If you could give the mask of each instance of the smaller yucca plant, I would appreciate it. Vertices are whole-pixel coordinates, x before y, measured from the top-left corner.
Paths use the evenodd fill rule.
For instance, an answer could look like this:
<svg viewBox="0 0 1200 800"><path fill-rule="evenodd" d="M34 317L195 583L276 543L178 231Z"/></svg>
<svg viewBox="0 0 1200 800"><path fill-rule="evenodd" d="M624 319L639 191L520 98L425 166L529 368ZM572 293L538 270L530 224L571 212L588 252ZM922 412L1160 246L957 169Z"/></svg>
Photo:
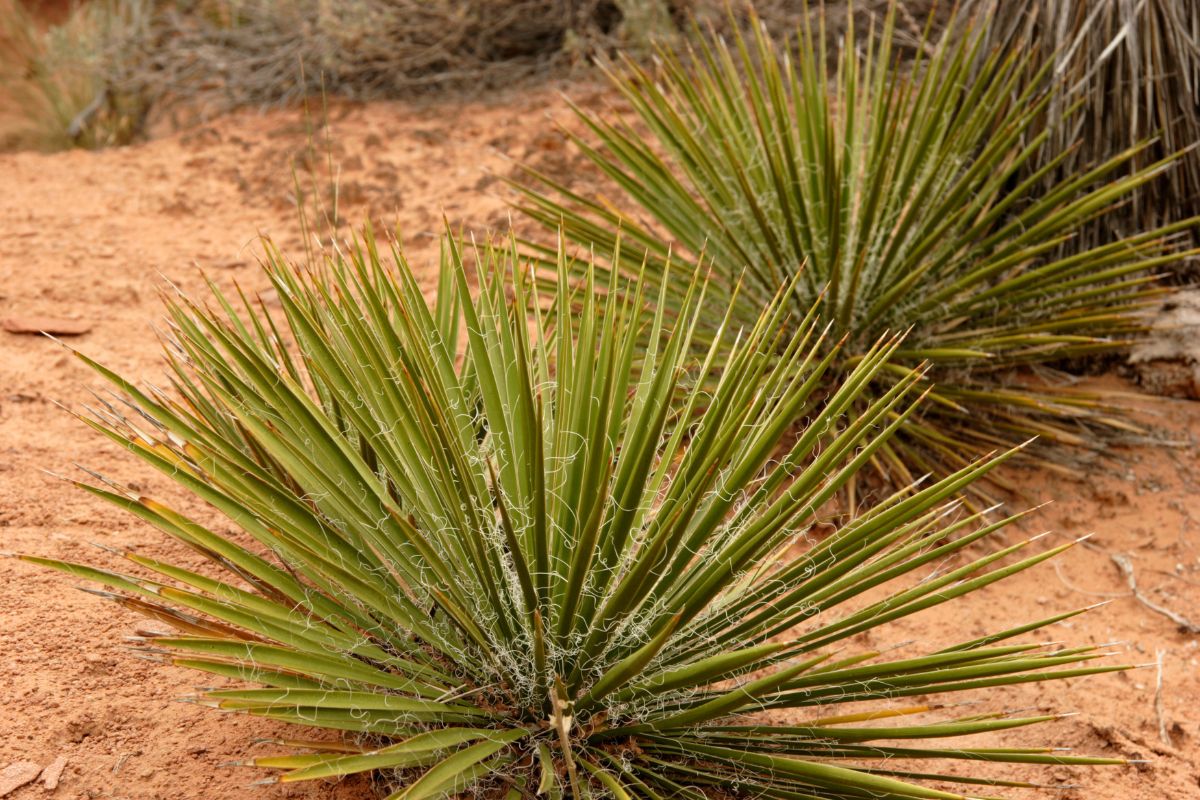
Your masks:
<svg viewBox="0 0 1200 800"><path fill-rule="evenodd" d="M473 277L454 238L446 239L437 302L429 305L399 251L394 272L383 267L371 237L313 270L293 267L271 251L268 269L283 315L216 291L208 303L170 302L173 392L140 389L84 356L126 399L102 403L89 423L204 501L244 532L234 535L106 479L86 490L135 514L204 556L213 568L199 572L128 552L134 575L30 556L25 558L110 587L106 596L177 631L140 631L137 640L149 655L232 681L204 692L199 702L274 720L346 732L345 741L284 741L304 750L252 759L287 782L382 770L405 800L473 790L503 796L587 797L961 798L962 794L928 785L1020 786L1024 783L940 772L930 759L1041 764L1113 764L1047 749L976 747L941 741L1050 721L1054 715L956 714L937 695L1117 670L1094 648L1045 645L1029 635L1075 611L944 647L918 644L886 653L857 647L855 636L952 600L1047 560L1071 544L1020 556L1026 541L971 559L967 550L1008 523L961 512L954 496L1002 459L974 463L941 481L900 492L824 537L816 534L826 504L913 412L914 372L873 400L862 393L901 345L894 337L871 346L831 392L819 394L835 352L812 316L780 342L785 291L750 328L721 334L700 362L689 356L706 288L694 282L670 331L661 313L644 329L639 288L619 281L573 293L564 277L553 297L538 299L511 246L477 250ZM547 330L526 316L544 306L577 322ZM809 420L788 447L780 439L800 418Z"/></svg>
<svg viewBox="0 0 1200 800"><path fill-rule="evenodd" d="M886 331L912 329L895 359L863 396L871 400L923 361L930 362L931 403L907 421L875 461L876 473L901 486L919 472L958 469L973 454L1039 436L1039 457L1067 460L1071 452L1046 445L1099 447L1109 434L1130 430L1116 404L1033 375L1038 365L1121 348L1144 326L1138 312L1155 292L1154 271L1185 256L1173 247L1191 222L1131 233L1117 241L1065 252L1062 247L1094 220L1169 168L1168 159L1127 171L1136 148L1064 176L1048 189L1042 183L1059 160L1023 174L1049 133L1035 128L1052 96L1037 89L1045 72L1026 52L985 51L982 26L925 42L913 64L894 55L895 4L879 32L858 40L849 25L835 76L827 74L824 38L806 22L794 47L776 43L760 25L751 37L705 43L683 52L664 47L653 72L629 60L609 74L632 113L575 110L589 133L572 138L618 194L589 196L536 171L521 185L523 211L552 231L562 225L568 238L603 254L621 237L628 251L646 254L645 276L673 316L695 274L711 272L710 307L702 311L695 340L705 348L729 311L739 324L750 324L786 282L784 325L796 332L815 303L845 345L828 374L840 381Z"/></svg>

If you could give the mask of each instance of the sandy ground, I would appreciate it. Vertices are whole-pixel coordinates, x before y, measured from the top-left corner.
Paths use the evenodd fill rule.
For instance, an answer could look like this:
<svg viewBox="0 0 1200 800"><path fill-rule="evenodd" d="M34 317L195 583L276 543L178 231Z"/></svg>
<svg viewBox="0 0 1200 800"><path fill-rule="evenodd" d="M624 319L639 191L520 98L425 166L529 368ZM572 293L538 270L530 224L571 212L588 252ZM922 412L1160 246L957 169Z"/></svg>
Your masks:
<svg viewBox="0 0 1200 800"><path fill-rule="evenodd" d="M1079 644L1118 642L1119 659L1131 663L1162 661L1161 680L1157 668L1047 685L1004 689L969 698L984 711L1019 708L1078 713L1057 723L1005 735L1006 745L1052 744L1146 762L1120 768L1012 770L1056 787L1053 797L1104 800L1200 797L1200 638L1134 598L1114 555L1131 565L1143 599L1200 621L1200 474L1196 460L1200 404L1135 398L1142 421L1161 428L1170 444L1141 445L1120 453L1124 466L1077 481L1039 473L1017 473L1030 502L1052 500L1024 533L1053 529L1052 542L1094 531L1096 536L1052 563L876 635L871 646L950 641L1107 599L1113 602L1052 630L1051 637ZM162 318L157 294L167 280L188 291L200 291L202 269L222 285L265 286L256 268L256 234L269 233L291 248L299 244L289 164L298 160L305 181L306 124L299 112L231 116L204 128L111 152L0 155L0 318L37 316L74 319L91 329L71 342L126 375L155 380L161 375L153 326ZM175 701L192 690L198 676L133 659L122 642L139 621L96 597L72 590L72 581L5 558L0 562L0 771L12 762L68 762L60 785L52 792L35 782L11 792L11 798L370 798L366 782L289 787L249 785L262 775L224 765L265 749L255 739L299 733L274 724L219 714ZM340 167L340 209L349 221L399 222L414 262L433 264L441 215L478 229L501 226L506 218L504 190L492 174L509 174L506 156L569 172L575 162L558 137L544 132L543 116L565 117L565 105L551 89L524 92L495 105L375 105L334 110L331 156ZM89 431L56 404L78 407L100 383L58 345L40 337L0 332L0 548L106 564L110 557L91 543L191 563L193 558L146 527L44 471L74 475L75 463L139 483L147 493L176 498L170 487ZM1100 382L1111 391L1133 391L1113 377ZM594 89L575 87L572 94L593 103Z"/></svg>

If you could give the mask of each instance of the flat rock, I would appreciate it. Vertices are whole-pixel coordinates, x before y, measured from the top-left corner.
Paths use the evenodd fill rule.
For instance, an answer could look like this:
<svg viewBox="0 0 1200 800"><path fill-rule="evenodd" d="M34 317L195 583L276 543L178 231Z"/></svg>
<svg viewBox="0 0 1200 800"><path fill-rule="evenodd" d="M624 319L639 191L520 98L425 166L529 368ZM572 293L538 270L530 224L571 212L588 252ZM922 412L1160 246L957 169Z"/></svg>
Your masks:
<svg viewBox="0 0 1200 800"><path fill-rule="evenodd" d="M85 334L92 329L91 323L85 321L60 318L37 316L19 316L0 319L0 328L10 333L19 334L34 334L47 333L59 336L75 336Z"/></svg>
<svg viewBox="0 0 1200 800"><path fill-rule="evenodd" d="M46 790L53 790L57 788L63 772L67 764L67 760L65 756L58 756L40 773L40 780Z"/></svg>
<svg viewBox="0 0 1200 800"><path fill-rule="evenodd" d="M0 770L0 797L4 797L21 787L35 780L42 772L41 766L33 762L15 762Z"/></svg>
<svg viewBox="0 0 1200 800"><path fill-rule="evenodd" d="M1189 399L1200 399L1200 289L1184 289L1166 296L1161 307L1150 315L1150 333L1130 351L1129 362L1138 382L1144 390L1152 394Z"/></svg>

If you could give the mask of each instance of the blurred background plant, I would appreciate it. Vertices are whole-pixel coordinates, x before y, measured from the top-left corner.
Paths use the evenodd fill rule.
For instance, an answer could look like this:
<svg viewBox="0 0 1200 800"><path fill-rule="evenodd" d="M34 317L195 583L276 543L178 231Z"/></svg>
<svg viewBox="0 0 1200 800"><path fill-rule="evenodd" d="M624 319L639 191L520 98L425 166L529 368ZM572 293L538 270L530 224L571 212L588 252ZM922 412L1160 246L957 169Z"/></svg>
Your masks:
<svg viewBox="0 0 1200 800"><path fill-rule="evenodd" d="M1183 152L1177 163L1158 179L1134 190L1119 209L1090 221L1067 246L1077 251L1200 214L1200 0L968 0L964 7L971 12L991 14L992 22L986 28L985 47L1023 53L1033 60L1050 60L1054 68L1043 78L1054 90L1041 122L1028 134L1029 141L1044 128L1050 132L1021 170L1023 177L1038 174L1045 190L1131 148L1150 142L1132 156L1126 169L1136 171L1171 154ZM1195 259L1178 277L1196 276ZM1191 228L1192 240L1200 245L1200 227Z"/></svg>
<svg viewBox="0 0 1200 800"><path fill-rule="evenodd" d="M46 148L123 144L141 130L151 109L172 109L177 124L237 107L285 104L321 92L364 100L440 92L475 93L586 69L597 55L627 54L648 59L655 41L674 41L691 34L693 19L722 32L749 22L751 4L780 36L789 34L808 7L793 0L765 0L737 5L730 14L725 0L288 0L83 0L63 19L33 0L0 0L0 39L8 39L1 65L13 104L31 123L16 144ZM852 19L863 26L888 6L888 0L863 0L853 17L845 4L831 4L826 11L830 36L837 37ZM929 0L904 4L906 22L897 38L911 47L918 39L926 10L937 5Z"/></svg>
<svg viewBox="0 0 1200 800"><path fill-rule="evenodd" d="M749 13L728 14L723 0L348 0L198 0L162 5L155 19L155 39L144 74L152 75L161 96L197 92L222 99L227 106L282 103L320 91L363 99L393 97L438 90L477 91L500 88L530 77L560 74L563 70L590 64L593 56L620 51L638 57L651 55L653 42L674 40L688 31L693 18L727 29L730 23L747 22ZM804 3L764 0L762 12L781 33L789 32L804 13ZM839 7L830 31L835 36L851 16ZM888 0L867 0L864 7L868 12L885 8Z"/></svg>
<svg viewBox="0 0 1200 800"><path fill-rule="evenodd" d="M164 6L156 17L157 43L148 57L161 92L217 95L228 105L261 105L285 102L320 91L358 98L379 98L444 88L495 88L547 68L561 59L568 34L614 36L621 16L617 4L603 0L564 2L557 0L432 0L348 0L339 3L328 0L205 0Z"/></svg>
<svg viewBox="0 0 1200 800"><path fill-rule="evenodd" d="M96 0L71 7L64 18L49 25L17 0L0 0L0 92L13 113L17 114L7 144L50 151L75 146L91 148L129 143L140 134L150 98L141 91L136 58L131 58L132 51L148 34L152 8L147 0Z"/></svg>

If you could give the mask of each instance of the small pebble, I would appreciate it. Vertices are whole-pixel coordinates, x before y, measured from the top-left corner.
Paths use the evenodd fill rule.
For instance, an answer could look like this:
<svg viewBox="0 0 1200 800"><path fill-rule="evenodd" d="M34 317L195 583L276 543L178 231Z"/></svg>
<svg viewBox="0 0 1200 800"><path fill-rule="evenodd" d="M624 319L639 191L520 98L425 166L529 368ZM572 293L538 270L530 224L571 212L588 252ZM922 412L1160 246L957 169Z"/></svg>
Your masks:
<svg viewBox="0 0 1200 800"><path fill-rule="evenodd" d="M59 756L41 772L40 779L43 785L46 790L53 790L57 788L63 772L67 764L67 760L65 756Z"/></svg>

